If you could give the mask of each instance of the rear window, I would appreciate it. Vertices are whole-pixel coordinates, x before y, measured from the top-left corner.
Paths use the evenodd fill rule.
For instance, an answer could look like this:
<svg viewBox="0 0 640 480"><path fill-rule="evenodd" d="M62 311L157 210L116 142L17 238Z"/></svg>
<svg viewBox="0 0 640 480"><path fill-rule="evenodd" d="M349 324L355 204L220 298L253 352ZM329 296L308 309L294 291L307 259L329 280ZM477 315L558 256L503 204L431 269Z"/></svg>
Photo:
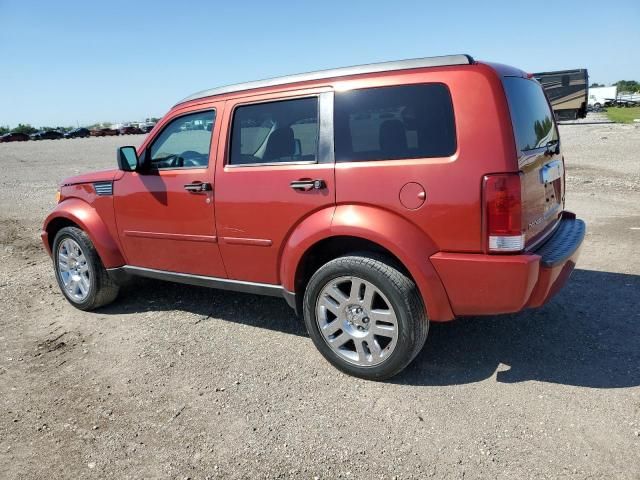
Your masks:
<svg viewBox="0 0 640 480"><path fill-rule="evenodd" d="M403 159L450 156L456 151L456 144L454 117L452 103L448 88L441 84L422 84L415 85L366 89L336 93L334 108L335 151L337 162L377 160Z"/></svg>
<svg viewBox="0 0 640 480"><path fill-rule="evenodd" d="M514 77L503 78L503 83L505 88L512 120L517 148L521 151L525 151L543 147L558 140L558 136L553 115L542 88L536 81Z"/></svg>

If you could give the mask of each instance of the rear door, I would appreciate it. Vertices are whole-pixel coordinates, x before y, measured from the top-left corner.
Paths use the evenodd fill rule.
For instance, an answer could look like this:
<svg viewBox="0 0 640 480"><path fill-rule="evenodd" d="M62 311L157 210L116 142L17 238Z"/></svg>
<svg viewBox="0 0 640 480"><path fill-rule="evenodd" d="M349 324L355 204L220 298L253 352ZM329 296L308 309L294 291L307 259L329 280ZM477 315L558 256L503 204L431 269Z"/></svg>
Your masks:
<svg viewBox="0 0 640 480"><path fill-rule="evenodd" d="M523 227L525 234L525 246L531 247L546 236L557 222L564 207L564 164L560 149L560 141L552 110L540 84L536 80L519 77L504 77L503 81L509 105L518 155L518 166L521 173Z"/></svg>
<svg viewBox="0 0 640 480"><path fill-rule="evenodd" d="M229 278L271 284L279 283L279 258L285 241L296 226L312 213L322 209L335 207L334 167L332 127L333 92L324 91L299 91L275 95L273 94L230 100L225 105L224 125L228 131L218 150L219 163L216 173L215 210L221 252Z"/></svg>

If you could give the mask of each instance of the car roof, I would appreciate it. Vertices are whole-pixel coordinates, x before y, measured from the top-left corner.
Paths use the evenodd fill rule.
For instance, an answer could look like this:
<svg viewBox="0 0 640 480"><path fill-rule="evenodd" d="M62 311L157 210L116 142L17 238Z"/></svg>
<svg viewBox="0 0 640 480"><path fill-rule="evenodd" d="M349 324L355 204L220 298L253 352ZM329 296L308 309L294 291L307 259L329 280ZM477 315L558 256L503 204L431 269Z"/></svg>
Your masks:
<svg viewBox="0 0 640 480"><path fill-rule="evenodd" d="M428 57L395 61L368 64L324 70L272 78L223 86L197 92L181 100L176 105L201 98L224 94L260 88L283 85L294 83L347 76L362 74L432 67L462 65L467 65L475 63L473 58L465 53L455 55Z"/></svg>

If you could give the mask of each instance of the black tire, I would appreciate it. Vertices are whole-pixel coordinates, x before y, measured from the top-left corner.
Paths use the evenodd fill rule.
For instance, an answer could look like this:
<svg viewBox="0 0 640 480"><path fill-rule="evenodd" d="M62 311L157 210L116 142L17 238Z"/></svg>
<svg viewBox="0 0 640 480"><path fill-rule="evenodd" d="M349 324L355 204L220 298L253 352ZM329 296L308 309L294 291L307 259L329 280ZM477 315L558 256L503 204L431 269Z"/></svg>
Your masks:
<svg viewBox="0 0 640 480"><path fill-rule="evenodd" d="M334 366L343 372L361 378L378 381L389 379L404 369L422 349L427 338L429 323L421 297L415 284L409 277L393 266L392 262L381 257L358 254L340 257L325 264L313 275L306 287L303 302L303 316L310 337L322 355ZM398 335L397 344L388 358L381 363L371 366L361 366L350 363L342 358L329 347L320 330L316 316L316 306L319 294L329 282L343 276L357 276L373 284L386 296L394 310L398 321Z"/></svg>
<svg viewBox="0 0 640 480"><path fill-rule="evenodd" d="M53 245L53 259L56 278L61 291L70 303L75 307L81 310L88 311L95 309L113 302L116 298L119 291L119 287L111 278L104 267L94 246L87 234L82 230L76 227L64 227L56 234ZM89 285L88 295L81 302L73 298L65 288L61 277L59 263L59 251L61 243L68 238L74 240L80 247L87 261L91 281Z"/></svg>

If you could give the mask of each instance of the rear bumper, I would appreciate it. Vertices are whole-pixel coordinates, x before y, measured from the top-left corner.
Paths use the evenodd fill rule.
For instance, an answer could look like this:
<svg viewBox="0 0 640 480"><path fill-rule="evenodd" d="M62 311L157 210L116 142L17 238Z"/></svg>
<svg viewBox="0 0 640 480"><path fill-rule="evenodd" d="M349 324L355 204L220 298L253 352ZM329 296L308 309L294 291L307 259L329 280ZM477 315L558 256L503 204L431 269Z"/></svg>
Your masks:
<svg viewBox="0 0 640 480"><path fill-rule="evenodd" d="M525 308L541 306L556 294L565 284L576 264L585 235L585 224L569 212L564 212L559 225L553 235L534 251L516 255L494 255L449 253L441 252L429 257L441 279L447 293L453 312L457 315L482 315L517 312Z"/></svg>

